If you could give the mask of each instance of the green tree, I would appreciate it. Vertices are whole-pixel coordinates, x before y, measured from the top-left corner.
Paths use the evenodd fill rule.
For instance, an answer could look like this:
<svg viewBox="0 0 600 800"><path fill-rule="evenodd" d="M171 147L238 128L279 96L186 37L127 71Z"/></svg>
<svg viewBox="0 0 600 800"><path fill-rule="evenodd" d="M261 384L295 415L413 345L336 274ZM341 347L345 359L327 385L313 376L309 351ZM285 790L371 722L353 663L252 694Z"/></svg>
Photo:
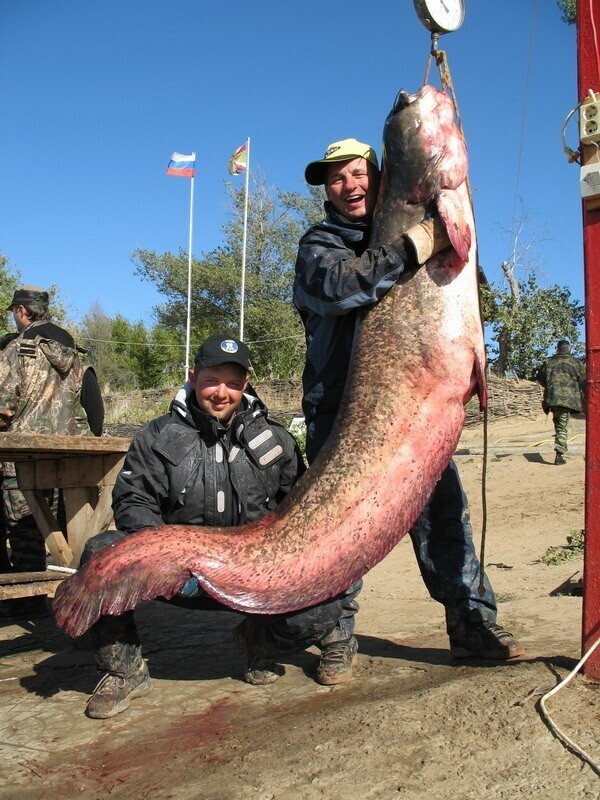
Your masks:
<svg viewBox="0 0 600 800"><path fill-rule="evenodd" d="M185 361L185 344L180 339L179 332L168 327L163 324L157 324L149 329L148 348L148 357L145 369L140 380L142 388L167 387L183 383L185 379L184 371ZM193 351L189 359L193 361Z"/></svg>
<svg viewBox="0 0 600 800"><path fill-rule="evenodd" d="M544 288L538 285L535 274L530 273L520 285L517 297L510 288L503 289L493 284L483 289L482 295L484 319L491 329L492 351L488 360L492 370L500 375L525 379L531 379L542 361L555 347L557 341L562 338L570 339L575 354L582 355L582 347L579 341L579 326L583 321L584 307L572 299L569 288L555 285Z"/></svg>
<svg viewBox="0 0 600 800"><path fill-rule="evenodd" d="M104 312L98 303L93 303L90 308L77 327L77 338L87 350L86 360L93 366L98 378L99 383L106 393L110 387L110 378L114 365L114 354L111 342L111 320Z"/></svg>
<svg viewBox="0 0 600 800"><path fill-rule="evenodd" d="M562 14L562 20L569 24L573 24L576 22L577 6L577 0L557 0L557 4Z"/></svg>
<svg viewBox="0 0 600 800"><path fill-rule="evenodd" d="M252 349L254 370L258 379L299 375L304 361L304 339L301 325L292 303L292 291L295 257L299 239L310 223L322 216L322 191L318 189L305 196L298 193L278 191L267 186L265 177L256 171L249 199L244 318L244 337ZM245 189L228 184L230 200L230 217L223 227L224 244L192 261L191 336L192 352L206 336L221 331L239 335L240 295ZM184 344L187 312L187 284L188 260L186 252L158 254L147 250L135 250L132 258L139 276L152 282L167 300L154 310L159 324L177 335Z"/></svg>
<svg viewBox="0 0 600 800"><path fill-rule="evenodd" d="M19 272L6 256L0 253L0 335L3 335L13 329L12 319L9 313L6 309L11 301L15 288L22 282L21 277Z"/></svg>
<svg viewBox="0 0 600 800"><path fill-rule="evenodd" d="M148 328L142 321L130 322L120 315L110 319L98 304L93 304L78 328L78 336L88 351L87 359L94 368L106 394L110 391L117 392L171 386L184 381L184 369L183 345L179 341L177 332L158 324Z"/></svg>

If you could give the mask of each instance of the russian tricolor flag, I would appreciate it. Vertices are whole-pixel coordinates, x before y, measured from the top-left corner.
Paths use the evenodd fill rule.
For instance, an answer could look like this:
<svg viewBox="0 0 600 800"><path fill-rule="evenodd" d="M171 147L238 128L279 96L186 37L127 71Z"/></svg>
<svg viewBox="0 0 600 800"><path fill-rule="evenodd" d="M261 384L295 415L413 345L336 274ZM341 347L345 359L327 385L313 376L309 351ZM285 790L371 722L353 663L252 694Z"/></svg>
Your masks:
<svg viewBox="0 0 600 800"><path fill-rule="evenodd" d="M167 168L167 174L172 175L186 177L194 177L195 171L195 160L196 154L195 152L189 155L186 155L174 152Z"/></svg>

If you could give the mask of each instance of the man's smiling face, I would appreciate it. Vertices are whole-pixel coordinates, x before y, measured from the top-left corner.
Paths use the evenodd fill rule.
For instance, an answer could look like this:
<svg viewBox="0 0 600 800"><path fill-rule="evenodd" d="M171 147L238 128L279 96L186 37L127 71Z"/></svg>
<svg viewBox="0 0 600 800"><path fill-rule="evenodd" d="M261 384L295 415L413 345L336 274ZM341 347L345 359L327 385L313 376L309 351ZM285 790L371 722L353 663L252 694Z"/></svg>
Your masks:
<svg viewBox="0 0 600 800"><path fill-rule="evenodd" d="M355 158L350 160L337 162L328 165L325 187L326 194L336 210L346 218L354 222L371 220L377 197L378 175L377 170L364 158Z"/></svg>

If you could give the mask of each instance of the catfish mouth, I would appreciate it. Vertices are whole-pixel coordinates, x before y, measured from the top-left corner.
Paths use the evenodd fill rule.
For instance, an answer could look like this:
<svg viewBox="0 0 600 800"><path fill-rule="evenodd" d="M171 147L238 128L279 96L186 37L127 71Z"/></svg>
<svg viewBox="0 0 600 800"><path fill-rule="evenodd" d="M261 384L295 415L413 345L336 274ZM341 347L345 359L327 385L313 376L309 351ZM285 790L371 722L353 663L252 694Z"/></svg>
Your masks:
<svg viewBox="0 0 600 800"><path fill-rule="evenodd" d="M391 116L403 110L409 106L413 101L410 94L404 89L400 89L396 97L389 116Z"/></svg>
<svg viewBox="0 0 600 800"><path fill-rule="evenodd" d="M404 89L400 89L397 94L392 107L386 119L386 124L398 114L411 106L417 98L416 95L412 95Z"/></svg>

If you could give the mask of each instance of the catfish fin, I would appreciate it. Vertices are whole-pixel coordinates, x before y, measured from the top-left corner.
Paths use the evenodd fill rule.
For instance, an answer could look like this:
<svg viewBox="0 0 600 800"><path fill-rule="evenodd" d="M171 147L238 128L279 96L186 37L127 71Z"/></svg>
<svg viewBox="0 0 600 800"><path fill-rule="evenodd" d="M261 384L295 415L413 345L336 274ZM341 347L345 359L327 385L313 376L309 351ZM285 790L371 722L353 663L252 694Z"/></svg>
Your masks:
<svg viewBox="0 0 600 800"><path fill-rule="evenodd" d="M141 600L150 600L160 596L169 599L183 586L192 573L190 560L187 553L178 553L176 543L159 560L153 550L148 558L145 552L144 541L145 536L151 541L154 534L146 530L131 535L116 543L99 551L75 574L70 576L58 586L53 602L53 612L57 626L73 637L80 636L103 615L120 615L135 608Z"/></svg>
<svg viewBox="0 0 600 800"><path fill-rule="evenodd" d="M464 198L460 197L457 191L452 189L442 189L439 194L436 202L439 215L445 226L452 246L462 261L466 263L468 259L473 236L472 232L464 213Z"/></svg>

